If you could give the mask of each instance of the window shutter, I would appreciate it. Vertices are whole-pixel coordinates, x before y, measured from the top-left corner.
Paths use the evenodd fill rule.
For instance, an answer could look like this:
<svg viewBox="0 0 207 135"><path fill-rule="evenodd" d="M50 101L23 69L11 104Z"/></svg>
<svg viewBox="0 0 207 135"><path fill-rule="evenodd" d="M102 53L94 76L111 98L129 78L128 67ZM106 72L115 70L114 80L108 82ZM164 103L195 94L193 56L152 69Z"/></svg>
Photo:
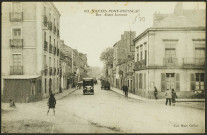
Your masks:
<svg viewBox="0 0 207 135"><path fill-rule="evenodd" d="M195 74L193 72L190 77L191 85L190 83L191 91L195 91Z"/></svg>
<svg viewBox="0 0 207 135"><path fill-rule="evenodd" d="M161 91L165 91L166 89L165 74L166 73L161 73Z"/></svg>
<svg viewBox="0 0 207 135"><path fill-rule="evenodd" d="M175 74L176 76L175 75L176 79L176 90L179 91L180 89L180 78L178 73Z"/></svg>

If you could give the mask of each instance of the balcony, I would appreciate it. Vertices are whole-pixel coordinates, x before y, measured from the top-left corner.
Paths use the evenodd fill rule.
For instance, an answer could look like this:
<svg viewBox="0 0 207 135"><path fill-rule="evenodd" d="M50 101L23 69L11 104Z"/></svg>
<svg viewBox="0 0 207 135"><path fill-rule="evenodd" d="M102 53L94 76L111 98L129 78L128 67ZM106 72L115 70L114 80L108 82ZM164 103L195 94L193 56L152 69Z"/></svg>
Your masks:
<svg viewBox="0 0 207 135"><path fill-rule="evenodd" d="M48 20L46 15L44 15L44 23L43 21L44 25L45 26L47 27L48 21Z"/></svg>
<svg viewBox="0 0 207 135"><path fill-rule="evenodd" d="M46 41L44 41L44 50L47 51L48 49L48 42Z"/></svg>
<svg viewBox="0 0 207 135"><path fill-rule="evenodd" d="M54 54L56 54L56 47L54 47Z"/></svg>
<svg viewBox="0 0 207 135"><path fill-rule="evenodd" d="M174 58L172 57L166 58L167 57L163 58L163 65L166 66L177 66L178 64L178 58Z"/></svg>
<svg viewBox="0 0 207 135"><path fill-rule="evenodd" d="M52 73L52 67L50 67L49 70L49 74L51 77Z"/></svg>
<svg viewBox="0 0 207 135"><path fill-rule="evenodd" d="M10 15L10 22L22 22L23 20L23 12L10 12L9 17Z"/></svg>
<svg viewBox="0 0 207 135"><path fill-rule="evenodd" d="M48 22L48 29L51 30L52 30L52 22Z"/></svg>
<svg viewBox="0 0 207 135"><path fill-rule="evenodd" d="M10 75L23 75L23 66L10 66Z"/></svg>
<svg viewBox="0 0 207 135"><path fill-rule="evenodd" d="M49 52L52 53L52 44L50 44L49 47Z"/></svg>
<svg viewBox="0 0 207 135"><path fill-rule="evenodd" d="M136 70L146 68L146 60L142 60L135 62L134 69Z"/></svg>
<svg viewBox="0 0 207 135"><path fill-rule="evenodd" d="M10 47L19 48L23 48L23 39L10 39Z"/></svg>
<svg viewBox="0 0 207 135"><path fill-rule="evenodd" d="M205 58L183 58L183 66L186 67L192 67L205 66Z"/></svg>

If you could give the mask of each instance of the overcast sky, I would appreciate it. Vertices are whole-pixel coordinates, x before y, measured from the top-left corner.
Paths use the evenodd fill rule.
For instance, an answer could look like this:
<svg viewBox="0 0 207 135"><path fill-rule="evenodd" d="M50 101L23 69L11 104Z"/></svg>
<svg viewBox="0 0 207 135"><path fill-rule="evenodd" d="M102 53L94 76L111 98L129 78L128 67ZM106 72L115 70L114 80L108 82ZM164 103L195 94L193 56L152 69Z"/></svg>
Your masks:
<svg viewBox="0 0 207 135"><path fill-rule="evenodd" d="M107 47L112 47L118 41L119 41L124 31L129 31L131 26L131 31L136 31L136 36L143 32L144 30L152 25L153 14L156 12L165 13L173 13L176 2L53 2L61 14L60 25L60 36L62 40L64 40L65 44L73 48L78 50L80 52L87 54L89 66L94 66L103 67L103 63L99 59L101 52ZM144 21L140 21L138 19L134 22L137 13L130 13L126 16L97 16L94 14L89 13L85 13L84 10L95 10L93 9L100 10L140 10L140 17L144 17ZM204 3L190 2L184 2L183 5L185 9L194 8L198 7L204 9L205 5ZM101 14L104 15L104 13Z"/></svg>

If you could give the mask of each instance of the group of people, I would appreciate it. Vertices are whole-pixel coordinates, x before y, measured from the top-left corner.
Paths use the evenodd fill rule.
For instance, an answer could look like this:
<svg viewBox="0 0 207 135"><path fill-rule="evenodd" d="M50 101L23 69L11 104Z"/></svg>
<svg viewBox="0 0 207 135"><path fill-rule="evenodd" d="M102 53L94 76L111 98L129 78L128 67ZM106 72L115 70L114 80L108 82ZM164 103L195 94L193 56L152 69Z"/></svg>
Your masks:
<svg viewBox="0 0 207 135"><path fill-rule="evenodd" d="M168 88L166 92L165 91L166 103L167 106L169 100L169 104L171 107L171 100L173 104L174 107L176 102L175 98L177 98L177 96L175 90L173 89L170 91Z"/></svg>
<svg viewBox="0 0 207 135"><path fill-rule="evenodd" d="M165 103L167 106L169 100L169 104L171 107L171 101L173 104L173 106L175 106L176 100L175 100L177 97L177 95L174 89L171 90L171 92L168 88L166 92L165 91L166 103ZM157 96L158 92L156 87L154 87L154 95L156 100L157 100Z"/></svg>

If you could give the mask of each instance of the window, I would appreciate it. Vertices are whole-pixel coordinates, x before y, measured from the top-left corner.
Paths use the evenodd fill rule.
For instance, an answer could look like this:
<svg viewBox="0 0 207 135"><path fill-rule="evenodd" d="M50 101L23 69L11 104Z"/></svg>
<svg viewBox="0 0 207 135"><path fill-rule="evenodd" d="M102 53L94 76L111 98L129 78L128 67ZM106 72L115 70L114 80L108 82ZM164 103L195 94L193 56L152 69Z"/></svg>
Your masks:
<svg viewBox="0 0 207 135"><path fill-rule="evenodd" d="M143 46L141 44L140 49L140 60L144 59L143 58L142 53L143 55Z"/></svg>
<svg viewBox="0 0 207 135"><path fill-rule="evenodd" d="M51 36L49 36L49 44L51 44Z"/></svg>
<svg viewBox="0 0 207 135"><path fill-rule="evenodd" d="M137 49L137 61L139 61L139 46Z"/></svg>
<svg viewBox="0 0 207 135"><path fill-rule="evenodd" d="M20 66L21 66L21 54L13 54L13 66L17 67Z"/></svg>
<svg viewBox="0 0 207 135"><path fill-rule="evenodd" d="M45 92L46 94L47 84L47 79L45 77Z"/></svg>
<svg viewBox="0 0 207 135"><path fill-rule="evenodd" d="M44 41L46 41L46 32L44 32Z"/></svg>
<svg viewBox="0 0 207 135"><path fill-rule="evenodd" d="M43 60L44 64L45 68L47 64L46 61L47 63L46 59L46 55L44 55L44 62Z"/></svg>
<svg viewBox="0 0 207 135"><path fill-rule="evenodd" d="M54 40L54 47L55 45L55 38Z"/></svg>
<svg viewBox="0 0 207 135"><path fill-rule="evenodd" d="M17 39L21 38L21 29L19 28L14 28L12 31L12 33L13 39Z"/></svg>
<svg viewBox="0 0 207 135"><path fill-rule="evenodd" d="M196 81L195 85L196 83L195 90L204 90L204 73L196 73Z"/></svg>
<svg viewBox="0 0 207 135"><path fill-rule="evenodd" d="M51 23L51 13L49 13L49 20Z"/></svg>
<svg viewBox="0 0 207 135"><path fill-rule="evenodd" d="M51 57L49 57L49 65L51 68Z"/></svg>

